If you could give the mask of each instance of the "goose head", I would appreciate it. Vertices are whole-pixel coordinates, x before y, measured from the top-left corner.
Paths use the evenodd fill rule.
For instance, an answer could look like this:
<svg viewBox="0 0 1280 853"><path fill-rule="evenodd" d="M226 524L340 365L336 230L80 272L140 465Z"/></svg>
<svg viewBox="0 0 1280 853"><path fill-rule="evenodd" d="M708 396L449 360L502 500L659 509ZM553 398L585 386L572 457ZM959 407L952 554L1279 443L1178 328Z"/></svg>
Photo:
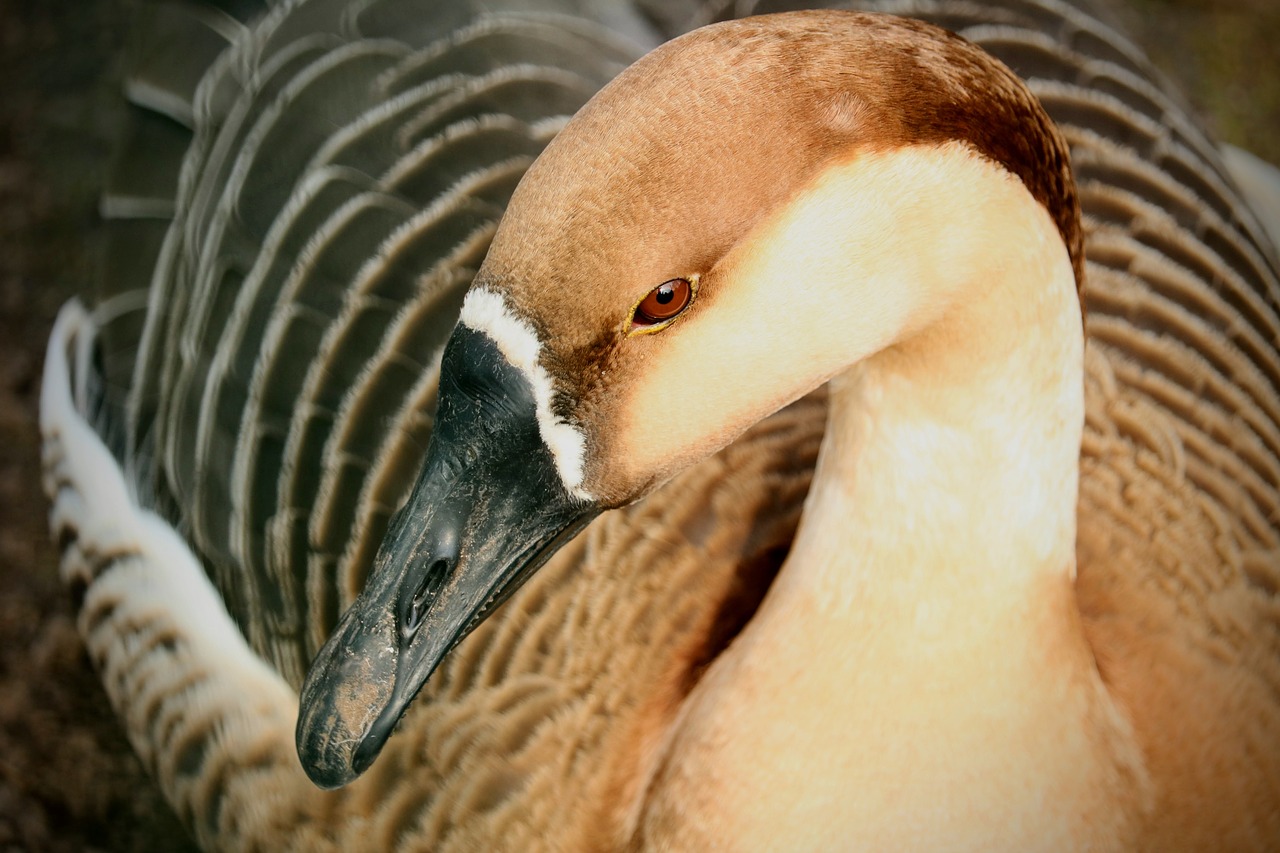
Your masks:
<svg viewBox="0 0 1280 853"><path fill-rule="evenodd" d="M769 16L706 27L656 49L607 86L557 136L518 186L443 354L437 419L424 467L407 503L393 520L367 584L318 656L303 687L296 740L303 765L317 785L342 786L369 767L409 703L451 648L598 513L645 497L682 469L724 447L755 422L858 362L924 330L958 298L946 282L977 277L988 259L956 205L971 204L993 180L1034 197L1053 221L1079 276L1081 252L1077 209L1064 146L1036 100L1006 68L959 37L918 22L856 13L814 12Z"/></svg>

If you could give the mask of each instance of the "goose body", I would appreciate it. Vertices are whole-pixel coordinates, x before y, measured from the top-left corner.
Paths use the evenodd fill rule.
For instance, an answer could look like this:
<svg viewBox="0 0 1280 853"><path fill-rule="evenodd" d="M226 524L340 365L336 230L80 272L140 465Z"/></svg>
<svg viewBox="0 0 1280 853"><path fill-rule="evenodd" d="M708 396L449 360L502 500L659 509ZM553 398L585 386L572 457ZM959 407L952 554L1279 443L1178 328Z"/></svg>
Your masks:
<svg viewBox="0 0 1280 853"><path fill-rule="evenodd" d="M191 95L136 84L135 97L169 117L141 131L186 145L173 120L194 128L175 211L120 189L106 210L155 249L122 257L93 313L69 306L51 341L42 407L47 477L68 580L85 591L80 627L135 745L201 843L209 848L382 849L1265 849L1280 836L1280 532L1280 289L1274 244L1227 177L1216 152L1119 36L1065 4L877 4L957 28L1028 77L1037 100L988 54L926 25L844 12L798 13L715 25L665 45L628 69L566 125L565 117L661 34L611 7L608 34L587 6L529 14L314 2L277 7L251 28L211 15L196 23L231 43ZM688 307L660 320L635 312L673 281Z"/></svg>

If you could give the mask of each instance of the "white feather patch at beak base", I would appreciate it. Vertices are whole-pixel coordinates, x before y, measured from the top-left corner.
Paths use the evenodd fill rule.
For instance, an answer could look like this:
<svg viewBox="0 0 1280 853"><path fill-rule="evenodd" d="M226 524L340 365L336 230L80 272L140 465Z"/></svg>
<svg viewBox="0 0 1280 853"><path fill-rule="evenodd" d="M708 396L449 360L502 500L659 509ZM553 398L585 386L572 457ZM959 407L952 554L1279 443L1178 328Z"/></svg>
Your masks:
<svg viewBox="0 0 1280 853"><path fill-rule="evenodd" d="M459 322L491 339L508 362L522 373L533 389L540 436L551 453L563 485L570 494L585 502L593 500L591 494L582 488L584 473L585 438L577 428L552 414L551 404L554 388L551 378L540 363L541 344L532 326L512 312L499 294L480 288L473 288L466 295L461 311Z"/></svg>

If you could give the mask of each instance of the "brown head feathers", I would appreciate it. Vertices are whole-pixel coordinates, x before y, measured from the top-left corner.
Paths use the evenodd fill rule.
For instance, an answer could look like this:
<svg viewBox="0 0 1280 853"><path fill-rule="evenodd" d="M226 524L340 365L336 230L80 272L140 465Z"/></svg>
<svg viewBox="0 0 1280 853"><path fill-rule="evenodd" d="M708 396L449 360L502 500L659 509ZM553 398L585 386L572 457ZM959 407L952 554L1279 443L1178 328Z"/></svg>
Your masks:
<svg viewBox="0 0 1280 853"><path fill-rule="evenodd" d="M1083 270L1079 209L1064 142L1038 102L1003 64L964 39L928 23L872 14L819 11L765 16L706 27L661 46L631 67L595 96L529 172L512 201L505 223L521 223L521 228L501 227L481 280L499 278L507 288L551 279L570 289L579 277L624 271L636 279L637 298L662 281L706 269L752 227L832 161L869 151L919 144L963 141L1019 178L1056 221L1080 282ZM554 333L572 333L568 323Z"/></svg>
<svg viewBox="0 0 1280 853"><path fill-rule="evenodd" d="M1067 247L1078 284L1083 270L1079 210L1064 143L1036 99L1003 64L954 34L924 23L879 15L825 11L782 14L712 25L669 42L635 63L593 98L547 148L517 188L475 286L505 292L514 306L537 306L536 316L525 316L544 344L539 360L559 386L551 406L556 417L577 425L607 423L618 400L611 389L628 386L647 362L644 346L622 346L632 326L631 309L655 287L674 278L702 281L692 312L717 301L717 264L758 225L800 195L829 168L866 154L960 142L1017 176L1053 218ZM779 294L805 277L798 268L792 281L778 281Z"/></svg>

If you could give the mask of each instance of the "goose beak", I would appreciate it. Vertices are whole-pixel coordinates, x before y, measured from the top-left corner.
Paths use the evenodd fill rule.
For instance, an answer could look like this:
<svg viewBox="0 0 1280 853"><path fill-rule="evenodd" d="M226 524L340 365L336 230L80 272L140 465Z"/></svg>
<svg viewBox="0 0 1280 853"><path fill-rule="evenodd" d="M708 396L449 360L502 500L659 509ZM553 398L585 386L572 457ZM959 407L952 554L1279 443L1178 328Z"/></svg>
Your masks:
<svg viewBox="0 0 1280 853"><path fill-rule="evenodd" d="M336 788L353 780L373 763L407 707L448 652L601 511L569 494L540 435L532 387L521 372L509 364L489 338L460 324L449 341L442 360L437 419L423 470L407 503L391 521L366 586L315 659L302 688L296 738L299 757L308 776L322 788Z"/></svg>

